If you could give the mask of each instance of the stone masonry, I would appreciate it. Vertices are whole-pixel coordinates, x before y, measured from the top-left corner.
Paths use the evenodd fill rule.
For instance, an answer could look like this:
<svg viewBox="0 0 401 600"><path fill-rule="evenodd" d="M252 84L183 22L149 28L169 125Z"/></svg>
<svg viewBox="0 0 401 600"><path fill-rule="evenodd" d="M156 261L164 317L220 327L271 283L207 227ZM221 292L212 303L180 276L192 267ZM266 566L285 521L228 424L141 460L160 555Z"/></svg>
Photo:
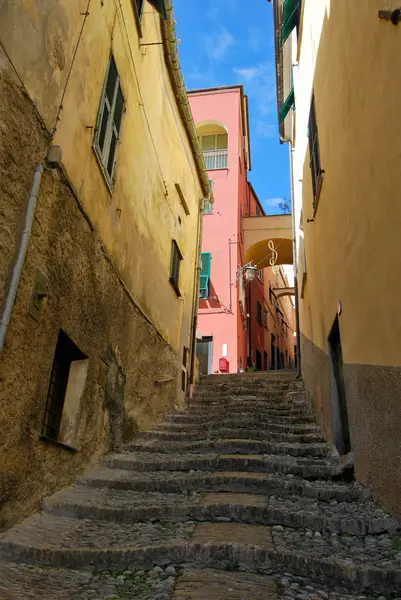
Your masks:
<svg viewBox="0 0 401 600"><path fill-rule="evenodd" d="M369 490L357 484L326 441L305 403L302 383L296 381L292 373L279 373L234 375L204 378L184 412L173 412L163 424L142 435L120 453L106 456L99 467L79 479L75 485L43 500L41 512L4 533L0 541L0 600L109 600L116 599L169 600L401 600L401 535L396 521L376 504Z"/></svg>

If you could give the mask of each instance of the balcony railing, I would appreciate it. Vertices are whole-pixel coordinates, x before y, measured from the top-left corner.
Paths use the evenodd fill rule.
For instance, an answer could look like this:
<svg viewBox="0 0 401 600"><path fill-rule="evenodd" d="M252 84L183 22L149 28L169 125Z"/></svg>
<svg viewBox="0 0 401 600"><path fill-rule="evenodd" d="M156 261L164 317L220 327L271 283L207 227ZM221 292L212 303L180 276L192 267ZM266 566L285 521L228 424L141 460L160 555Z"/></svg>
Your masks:
<svg viewBox="0 0 401 600"><path fill-rule="evenodd" d="M211 170L222 169L227 168L228 162L228 153L227 149L222 150L204 151L203 154L205 162L206 168L207 170Z"/></svg>

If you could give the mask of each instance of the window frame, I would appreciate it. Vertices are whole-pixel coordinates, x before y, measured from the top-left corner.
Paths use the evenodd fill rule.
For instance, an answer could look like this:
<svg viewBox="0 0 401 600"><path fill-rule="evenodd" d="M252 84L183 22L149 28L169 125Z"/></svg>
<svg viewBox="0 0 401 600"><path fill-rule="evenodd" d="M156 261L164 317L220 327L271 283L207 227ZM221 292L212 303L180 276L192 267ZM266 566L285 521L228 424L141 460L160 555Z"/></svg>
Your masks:
<svg viewBox="0 0 401 600"><path fill-rule="evenodd" d="M311 104L308 123L308 135L309 155L310 159L309 166L311 170L313 201L312 205L315 213L317 206L320 196L322 186L324 170L321 167L320 145L318 128L316 114L316 103L314 94L312 94Z"/></svg>
<svg viewBox="0 0 401 600"><path fill-rule="evenodd" d="M212 167L206 167L207 171L221 170L228 169L228 133L226 130L223 134L222 132L217 133L199 134L199 140L200 148L203 156L206 153L215 153L216 157L219 152L226 152L225 159L225 163L226 164ZM203 137L215 137L215 150L203 150ZM224 135L227 139L227 143L225 148L217 148L218 144L217 142L218 136L222 136ZM205 156L204 158L205 162L206 160Z"/></svg>
<svg viewBox="0 0 401 600"><path fill-rule="evenodd" d="M207 295L201 295L201 293L206 289L199 287L199 299L202 300L206 300L209 298L210 294L210 283L211 269L212 253L208 251L204 251L206 252L201 252L201 265L200 278L205 277L206 277L207 284L206 291L207 291ZM202 272L203 270L203 257L204 255L208 255L208 260L209 268L206 273Z"/></svg>
<svg viewBox="0 0 401 600"><path fill-rule="evenodd" d="M258 299L257 302L257 322L260 324L258 325L262 325L262 305Z"/></svg>
<svg viewBox="0 0 401 600"><path fill-rule="evenodd" d="M61 328L58 334L49 381L42 423L42 428L40 438L41 439L66 448L75 452L76 450L60 441L60 432L70 374L71 364L76 361L81 361L88 358L80 349L66 332Z"/></svg>
<svg viewBox="0 0 401 600"><path fill-rule="evenodd" d="M267 305L264 305L264 326L268 331L268 309Z"/></svg>
<svg viewBox="0 0 401 600"><path fill-rule="evenodd" d="M209 200L205 199L204 201L203 214L205 215L209 215L213 214L213 205ZM209 181L210 187L213 193L214 187L214 180L209 178Z"/></svg>
<svg viewBox="0 0 401 600"><path fill-rule="evenodd" d="M179 288L180 268L183 257L179 248L177 241L173 239L171 247L170 270L169 281L176 292L177 296L181 297L181 293Z"/></svg>
<svg viewBox="0 0 401 600"><path fill-rule="evenodd" d="M98 109L96 124L92 145L104 176L111 192L113 191L115 180L116 166L118 151L121 140L122 125L126 104L116 63L114 56L110 54ZM116 80L114 84L113 97L111 104L107 96L107 86L111 65L114 64L116 75ZM115 121L117 100L119 93L121 94L122 104L120 121L118 130ZM109 112L104 137L103 150L100 145L99 140L102 130L102 125L105 110ZM108 166L113 136L114 135L116 140L115 144L113 164L111 174L109 173Z"/></svg>

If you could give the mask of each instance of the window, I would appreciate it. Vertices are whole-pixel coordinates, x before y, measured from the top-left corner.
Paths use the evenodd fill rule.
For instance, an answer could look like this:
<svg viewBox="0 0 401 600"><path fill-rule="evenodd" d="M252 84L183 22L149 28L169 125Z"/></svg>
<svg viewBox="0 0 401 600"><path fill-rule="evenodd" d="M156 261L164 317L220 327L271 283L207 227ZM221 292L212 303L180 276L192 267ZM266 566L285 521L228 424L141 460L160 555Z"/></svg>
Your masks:
<svg viewBox="0 0 401 600"><path fill-rule="evenodd" d="M144 0L134 0L136 5L137 11L139 18L141 17L143 9Z"/></svg>
<svg viewBox="0 0 401 600"><path fill-rule="evenodd" d="M257 272L257 277L261 283L263 281L262 277L262 273L263 273L262 269L258 269Z"/></svg>
<svg viewBox="0 0 401 600"><path fill-rule="evenodd" d="M49 384L42 430L42 436L54 441L58 441L59 437L59 433L62 417L71 365L75 361L81 361L87 358L67 335L67 334L60 330L57 342Z"/></svg>
<svg viewBox="0 0 401 600"><path fill-rule="evenodd" d="M298 31L300 21L302 0L284 0L283 7L282 21L281 38L281 45L285 45L284 44L295 27Z"/></svg>
<svg viewBox="0 0 401 600"><path fill-rule="evenodd" d="M316 120L315 99L312 95L312 100L309 119L308 133L309 137L310 165L312 178L313 200L313 208L316 208L321 188L323 172L321 168L320 157L320 153L318 133L318 129Z"/></svg>
<svg viewBox="0 0 401 600"><path fill-rule="evenodd" d="M120 140L122 117L124 109L124 99L114 58L111 56L108 67L98 113L97 122L94 139L94 147L108 182L112 187L114 183L116 157L118 147Z"/></svg>
<svg viewBox="0 0 401 600"><path fill-rule="evenodd" d="M262 324L262 305L258 300L257 302L257 321L261 326Z"/></svg>
<svg viewBox="0 0 401 600"><path fill-rule="evenodd" d="M226 169L228 165L228 133L220 133L218 134L201 135L201 146L207 170Z"/></svg>
<svg viewBox="0 0 401 600"><path fill-rule="evenodd" d="M181 388L183 392L186 392L187 380L188 364L189 354L189 350L188 348L184 346L183 349L182 369L181 380Z"/></svg>
<svg viewBox="0 0 401 600"><path fill-rule="evenodd" d="M204 214L212 214L213 212L213 207L212 203L208 200L205 200L204 203ZM209 182L212 192L214 188L214 181L211 179L209 179Z"/></svg>
<svg viewBox="0 0 401 600"><path fill-rule="evenodd" d="M266 305L264 307L264 326L267 330L268 328L268 309Z"/></svg>
<svg viewBox="0 0 401 600"><path fill-rule="evenodd" d="M261 213L260 209L258 205L256 205L256 216L260 216L261 214Z"/></svg>
<svg viewBox="0 0 401 600"><path fill-rule="evenodd" d="M172 245L171 257L170 272L170 276L169 280L178 295L180 296L179 284L179 280L180 264L182 260L182 255L175 240L173 240Z"/></svg>
<svg viewBox="0 0 401 600"><path fill-rule="evenodd" d="M205 299L209 298L210 290L210 285L211 263L211 252L201 252L201 263L200 286L200 298Z"/></svg>
<svg viewBox="0 0 401 600"><path fill-rule="evenodd" d="M273 304L273 294L270 282L269 285L269 299L271 304Z"/></svg>

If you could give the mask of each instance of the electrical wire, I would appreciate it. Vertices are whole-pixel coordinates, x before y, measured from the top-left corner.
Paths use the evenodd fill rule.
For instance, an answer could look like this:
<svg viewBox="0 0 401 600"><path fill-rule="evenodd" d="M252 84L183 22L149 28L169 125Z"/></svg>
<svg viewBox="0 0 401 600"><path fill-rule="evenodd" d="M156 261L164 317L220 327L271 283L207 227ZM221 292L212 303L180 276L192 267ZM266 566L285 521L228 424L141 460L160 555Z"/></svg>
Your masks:
<svg viewBox="0 0 401 600"><path fill-rule="evenodd" d="M148 129L150 137L154 151L157 163L159 168L165 191L165 196L167 199L169 195L161 164L159 158L155 141L152 132L149 121L140 87L139 79L134 60L133 53L131 45L125 18L122 4L121 0L117 0L119 3L120 11L127 39L129 50L130 57L134 73L137 86L138 95ZM176 221L177 219L175 213L172 207L168 201L167 203Z"/></svg>
<svg viewBox="0 0 401 600"><path fill-rule="evenodd" d="M89 15L89 11L91 0L88 0L86 11L83 13L84 17L78 38L74 51L72 59L62 94L56 117L54 126L51 131L53 138L57 130L57 124L60 120L60 113L63 108L63 104L66 92L72 71L77 54L80 43L82 38L83 32L87 19Z"/></svg>

